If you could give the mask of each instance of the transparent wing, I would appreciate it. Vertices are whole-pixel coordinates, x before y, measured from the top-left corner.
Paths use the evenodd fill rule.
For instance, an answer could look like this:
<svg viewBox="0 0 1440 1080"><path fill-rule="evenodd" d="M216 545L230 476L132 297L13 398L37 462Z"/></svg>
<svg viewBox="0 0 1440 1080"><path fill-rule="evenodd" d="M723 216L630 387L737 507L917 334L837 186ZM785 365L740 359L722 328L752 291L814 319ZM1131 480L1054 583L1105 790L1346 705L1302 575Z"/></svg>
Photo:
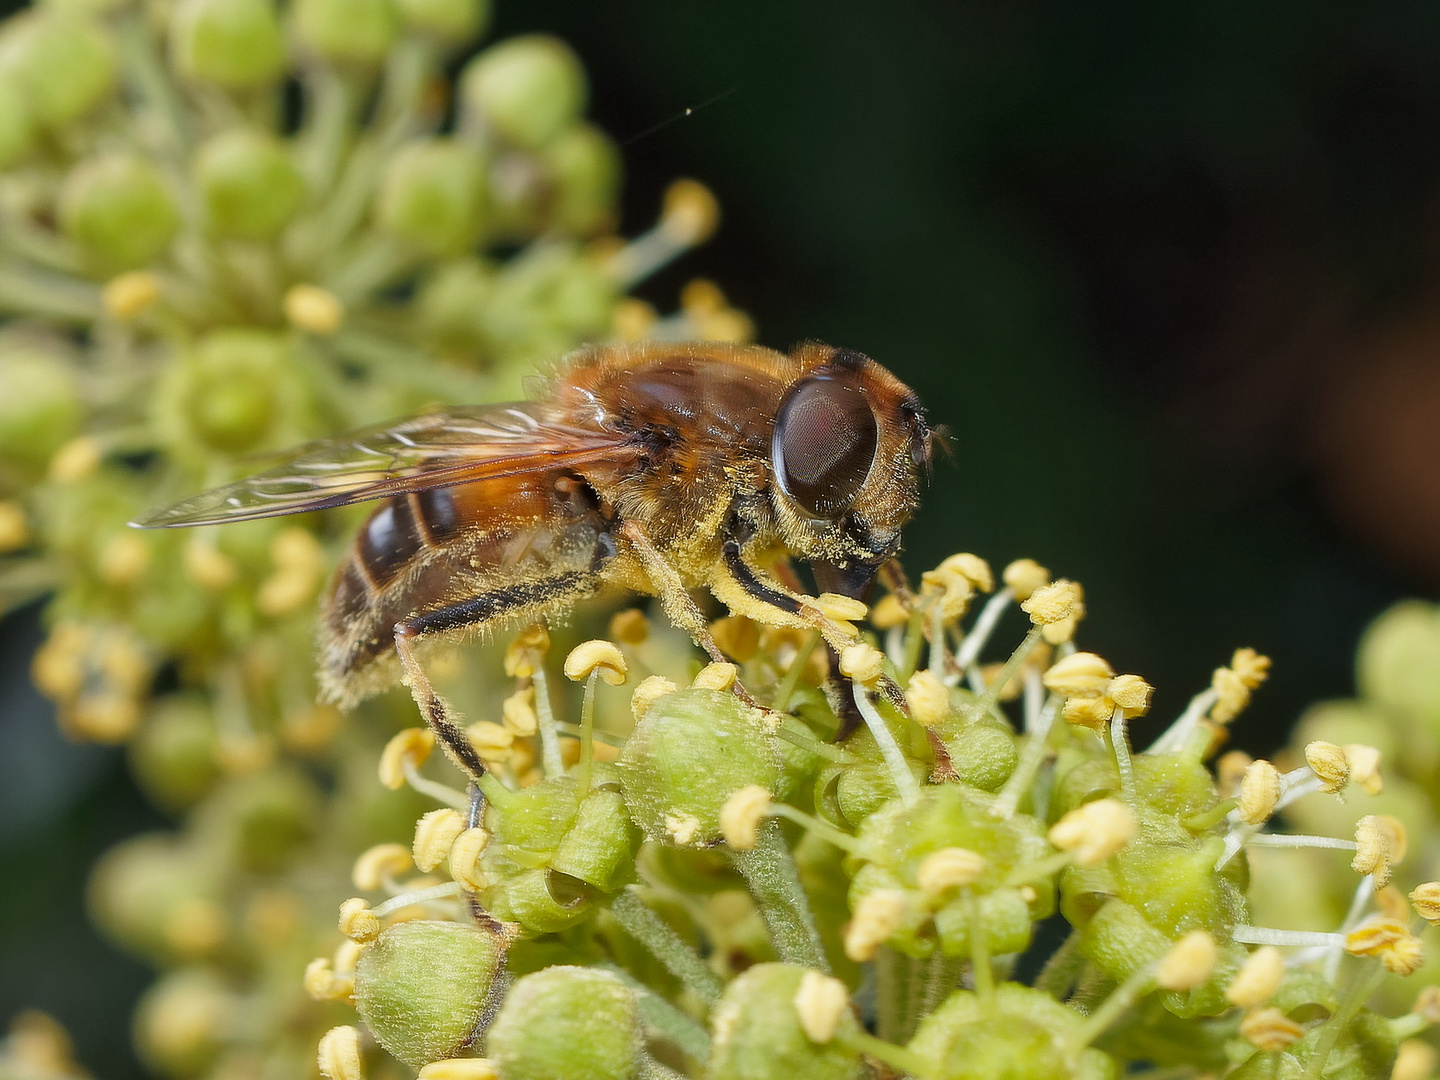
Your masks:
<svg viewBox="0 0 1440 1080"><path fill-rule="evenodd" d="M182 527L234 522L330 508L422 490L512 475L570 467L603 460L621 461L636 448L622 433L566 425L544 415L544 406L521 404L453 407L300 446L284 463L252 477L202 493L131 523L140 528Z"/></svg>

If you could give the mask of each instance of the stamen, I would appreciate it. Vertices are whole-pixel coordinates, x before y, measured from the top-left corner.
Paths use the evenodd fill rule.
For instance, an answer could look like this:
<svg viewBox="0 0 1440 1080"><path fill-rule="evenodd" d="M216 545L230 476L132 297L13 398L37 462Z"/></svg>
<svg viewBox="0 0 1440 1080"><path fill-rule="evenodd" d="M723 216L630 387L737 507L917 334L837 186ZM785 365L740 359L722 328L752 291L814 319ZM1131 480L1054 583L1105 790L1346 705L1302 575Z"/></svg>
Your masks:
<svg viewBox="0 0 1440 1080"><path fill-rule="evenodd" d="M866 724L875 740L898 791L907 805L914 805L921 798L921 792L904 756L884 720L875 709L862 685L858 682L852 682L852 696Z"/></svg>

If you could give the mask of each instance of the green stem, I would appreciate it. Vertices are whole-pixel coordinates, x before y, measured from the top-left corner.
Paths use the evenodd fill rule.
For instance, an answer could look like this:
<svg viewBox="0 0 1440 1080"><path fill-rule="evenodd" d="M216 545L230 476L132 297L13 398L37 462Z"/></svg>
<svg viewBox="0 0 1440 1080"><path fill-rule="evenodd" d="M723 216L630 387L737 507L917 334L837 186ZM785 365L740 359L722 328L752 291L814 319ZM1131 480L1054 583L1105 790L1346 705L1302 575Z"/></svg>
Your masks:
<svg viewBox="0 0 1440 1080"><path fill-rule="evenodd" d="M582 699L581 720L580 754L576 772L577 789L582 799L589 790L593 764L594 701L599 672L597 668L591 672L587 678Z"/></svg>
<svg viewBox="0 0 1440 1080"><path fill-rule="evenodd" d="M787 710L790 699L794 694L809 658L821 640L821 635L818 630L812 632L797 652L782 681L777 688L771 706L775 711L783 713Z"/></svg>
<svg viewBox="0 0 1440 1080"><path fill-rule="evenodd" d="M857 682L852 685L853 699L877 745L898 792L906 805L913 805L921 799L921 792L907 761L884 720L869 699L868 692Z"/></svg>
<svg viewBox="0 0 1440 1080"><path fill-rule="evenodd" d="M78 322L92 322L102 315L99 289L88 283L66 278L30 267L11 264L0 266L0 309L24 315L40 315Z"/></svg>
<svg viewBox="0 0 1440 1080"><path fill-rule="evenodd" d="M1386 971L1380 964L1371 962L1368 970L1358 974L1352 979L1343 994L1336 1012L1326 1021L1306 1063L1305 1076L1310 1080L1319 1080L1340 1036L1361 1008L1378 989L1385 977Z"/></svg>
<svg viewBox="0 0 1440 1080"><path fill-rule="evenodd" d="M564 767L555 718L549 693L547 677L537 658L532 677L539 732L541 741L543 770L547 777L555 777L563 774Z"/></svg>
<svg viewBox="0 0 1440 1080"><path fill-rule="evenodd" d="M901 981L899 974L900 955L893 950L881 945L873 959L876 985L876 1030L882 1040L893 1040L899 1038L903 1009Z"/></svg>
<svg viewBox="0 0 1440 1080"><path fill-rule="evenodd" d="M651 952L671 974L679 980L689 992L709 1005L718 999L723 989L722 984L700 956L631 889L627 888L618 893L611 902L611 912L624 929Z"/></svg>
<svg viewBox="0 0 1440 1080"><path fill-rule="evenodd" d="M847 1027L836 1033L836 1040L851 1050L874 1058L902 1073L924 1078L929 1076L927 1062L918 1054L905 1047L899 1046L867 1033L857 1027Z"/></svg>
<svg viewBox="0 0 1440 1080"><path fill-rule="evenodd" d="M806 813L786 803L774 803L769 812L771 816L786 819L800 825L808 831L847 853L854 854L859 851L858 839L824 820Z"/></svg>
<svg viewBox="0 0 1440 1080"><path fill-rule="evenodd" d="M621 967L611 963L601 963L593 966L615 975L637 993L638 1010L645 1025L676 1046L696 1061L703 1062L708 1059L710 1051L710 1037L701 1025Z"/></svg>
<svg viewBox="0 0 1440 1080"><path fill-rule="evenodd" d="M731 851L732 860L745 879L763 917L777 953L783 961L813 968L828 974L831 970L807 898L800 883L797 870L776 821L768 820L759 828L756 847L748 851Z"/></svg>
<svg viewBox="0 0 1440 1080"><path fill-rule="evenodd" d="M1029 732L1016 767L999 794L994 808L999 816L1008 818L1015 812L1021 799L1029 790L1047 754L1049 735L1061 706L1061 698L1057 695L1051 695L1039 714L1033 731Z"/></svg>
<svg viewBox="0 0 1440 1080"><path fill-rule="evenodd" d="M856 756L848 753L832 744L824 743L801 731L782 722L775 732L776 737L817 756L836 764L849 765L857 764L859 760Z"/></svg>
<svg viewBox="0 0 1440 1080"><path fill-rule="evenodd" d="M972 720L981 718L994 707L1003 688L1008 684L1030 653L1042 641L1042 627L1034 626L1007 660L999 673L987 686L985 691L969 706L968 715Z"/></svg>
<svg viewBox="0 0 1440 1080"><path fill-rule="evenodd" d="M1046 962L1034 983L1034 988L1046 993L1057 1000L1063 1000L1075 983L1085 959L1078 952L1080 932L1073 929L1068 937Z"/></svg>
<svg viewBox="0 0 1440 1080"><path fill-rule="evenodd" d="M1134 772L1129 749L1125 718L1122 710L1117 707L1113 713L1110 725L1105 730L1105 740L1108 748L1116 760L1123 801L1133 809L1136 805L1136 794Z"/></svg>
<svg viewBox="0 0 1440 1080"><path fill-rule="evenodd" d="M1006 887L1015 888L1031 882L1047 879L1051 877L1073 861L1074 855L1068 852L1059 852L1013 868L1007 876L1004 883Z"/></svg>
<svg viewBox="0 0 1440 1080"><path fill-rule="evenodd" d="M1150 991L1154 984L1156 964L1150 963L1143 965L1111 992L1085 1020L1080 1028L1070 1040L1072 1048L1076 1051L1087 1046L1101 1035L1142 996Z"/></svg>

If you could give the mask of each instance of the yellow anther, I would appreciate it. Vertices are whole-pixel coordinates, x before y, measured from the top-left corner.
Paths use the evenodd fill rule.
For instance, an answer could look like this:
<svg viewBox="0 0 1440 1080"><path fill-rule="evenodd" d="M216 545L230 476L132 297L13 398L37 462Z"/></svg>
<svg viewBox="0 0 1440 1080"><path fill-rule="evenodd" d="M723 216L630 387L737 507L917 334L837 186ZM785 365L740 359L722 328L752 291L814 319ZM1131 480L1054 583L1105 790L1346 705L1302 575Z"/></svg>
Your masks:
<svg viewBox="0 0 1440 1080"><path fill-rule="evenodd" d="M700 830L700 821L692 815L682 812L667 814L664 820L665 831L677 845L687 846L696 840Z"/></svg>
<svg viewBox="0 0 1440 1080"><path fill-rule="evenodd" d="M620 341L630 342L643 340L647 338L660 316L653 305L633 297L626 297L616 304L611 317L611 334Z"/></svg>
<svg viewBox="0 0 1440 1080"><path fill-rule="evenodd" d="M513 732L501 724L491 721L479 721L466 727L466 735L478 754L487 762L500 763L506 761L516 736Z"/></svg>
<svg viewBox="0 0 1440 1080"><path fill-rule="evenodd" d="M1002 573L1002 580L1012 591L1018 600L1026 601L1038 590L1050 584L1051 578L1049 570L1034 560L1030 559L1021 559L1012 562L1006 566Z"/></svg>
<svg viewBox="0 0 1440 1080"><path fill-rule="evenodd" d="M988 593L994 590L994 575L989 563L979 556L969 553L958 553L945 559L937 569L954 573L966 578L977 591Z"/></svg>
<svg viewBox="0 0 1440 1080"><path fill-rule="evenodd" d="M1041 626L1060 623L1075 615L1077 606L1083 602L1083 591L1077 583L1062 579L1035 589L1020 606L1031 618L1032 623Z"/></svg>
<svg viewBox="0 0 1440 1080"><path fill-rule="evenodd" d="M318 586L318 578L310 573L291 570L281 570L267 577L256 593L256 607L263 614L270 617L281 617L296 612L306 605L315 596Z"/></svg>
<svg viewBox="0 0 1440 1080"><path fill-rule="evenodd" d="M731 615L712 621L709 627L711 635L722 652L737 662L744 663L755 657L759 652L760 632L759 624L744 616Z"/></svg>
<svg viewBox="0 0 1440 1080"><path fill-rule="evenodd" d="M1440 1057L1435 1048L1423 1040L1417 1038L1402 1041L1397 1048L1396 1059L1390 1075L1390 1080L1429 1080L1435 1073Z"/></svg>
<svg viewBox="0 0 1440 1080"><path fill-rule="evenodd" d="M793 1002L802 1029L810 1041L819 1044L830 1043L849 1007L848 991L842 981L809 969L802 977Z"/></svg>
<svg viewBox="0 0 1440 1080"><path fill-rule="evenodd" d="M856 906L851 920L844 930L843 943L846 956L858 963L872 959L879 947L899 929L907 913L907 899L902 891L890 889L878 889L865 894Z"/></svg>
<svg viewBox="0 0 1440 1080"><path fill-rule="evenodd" d="M79 436L62 445L49 462L48 473L50 479L59 483L77 483L94 474L103 459L104 454L100 442L91 436Z"/></svg>
<svg viewBox="0 0 1440 1080"><path fill-rule="evenodd" d="M1416 998L1411 1011L1432 1024L1440 1024L1440 986L1432 985L1422 987Z"/></svg>
<svg viewBox="0 0 1440 1080"><path fill-rule="evenodd" d="M934 851L922 861L917 871L916 883L922 893L930 900L937 900L953 890L963 888L980 879L987 869L987 862L983 856L971 850L959 847L950 847Z"/></svg>
<svg viewBox="0 0 1440 1080"><path fill-rule="evenodd" d="M1392 815L1382 814L1375 816L1376 825L1385 838L1389 851L1389 862L1393 866L1403 862L1408 851L1408 833L1403 821Z"/></svg>
<svg viewBox="0 0 1440 1080"><path fill-rule="evenodd" d="M1131 719L1145 715L1149 709L1154 688L1138 675L1124 674L1117 677L1110 682L1104 693L1120 708L1127 719Z"/></svg>
<svg viewBox="0 0 1440 1080"><path fill-rule="evenodd" d="M340 933L354 941L362 943L372 941L378 936L380 929L380 920L369 908L365 899L356 897L349 899L340 905L338 923Z"/></svg>
<svg viewBox="0 0 1440 1080"><path fill-rule="evenodd" d="M500 1080L501 1072L498 1063L491 1059L481 1058L465 1058L461 1059L447 1059L431 1062L420 1069L417 1080Z"/></svg>
<svg viewBox="0 0 1440 1080"><path fill-rule="evenodd" d="M1251 648L1242 648L1235 651L1232 656L1230 667L1245 685L1252 690L1256 689L1267 680L1272 663L1271 659Z"/></svg>
<svg viewBox="0 0 1440 1080"><path fill-rule="evenodd" d="M937 597L943 619L948 622L960 618L968 609L975 592L974 584L966 577L952 570L937 569L924 572L921 577L922 593L929 597Z"/></svg>
<svg viewBox="0 0 1440 1080"><path fill-rule="evenodd" d="M884 671L884 655L877 649L863 642L847 646L840 655L839 666L842 674L863 685L872 685L879 680Z"/></svg>
<svg viewBox="0 0 1440 1080"><path fill-rule="evenodd" d="M0 553L7 553L23 549L29 544L31 535L26 514L19 504L11 500L0 501Z"/></svg>
<svg viewBox="0 0 1440 1080"><path fill-rule="evenodd" d="M705 278L695 278L684 285L680 292L679 301L681 309L688 315L695 316L714 314L724 310L728 305L724 292L713 280Z"/></svg>
<svg viewBox="0 0 1440 1080"><path fill-rule="evenodd" d="M718 201L705 185L693 179L680 179L673 182L664 193L660 227L665 236L675 244L688 247L698 245L712 236L719 224L720 212Z"/></svg>
<svg viewBox="0 0 1440 1080"><path fill-rule="evenodd" d="M719 826L726 843L735 850L752 850L757 844L759 827L773 805L772 794L763 786L751 784L738 789L726 799L719 812Z"/></svg>
<svg viewBox="0 0 1440 1080"><path fill-rule="evenodd" d="M1076 652L1059 660L1044 673L1042 680L1047 689L1071 697L1094 697L1105 693L1114 677L1114 671L1104 659L1094 653Z"/></svg>
<svg viewBox="0 0 1440 1080"><path fill-rule="evenodd" d="M937 675L926 668L914 673L908 683L905 691L912 719L927 727L936 725L945 720L952 712L948 689Z"/></svg>
<svg viewBox="0 0 1440 1080"><path fill-rule="evenodd" d="M73 1061L73 1044L65 1028L49 1015L39 1010L28 1009L16 1014L1 1045L5 1048L3 1059L10 1075L38 1080L89 1076Z"/></svg>
<svg viewBox="0 0 1440 1080"><path fill-rule="evenodd" d="M272 540L270 546L270 555L275 566L281 569L300 571L318 575L325 570L325 557L323 548L314 533L302 526L292 526L281 530Z"/></svg>
<svg viewBox="0 0 1440 1080"><path fill-rule="evenodd" d="M738 669L735 664L724 662L712 662L699 671L692 682L693 688L721 691L728 691L733 687L738 676Z"/></svg>
<svg viewBox="0 0 1440 1080"><path fill-rule="evenodd" d="M1282 954L1273 946L1262 946L1249 956L1225 992L1226 999L1235 1005L1247 1008L1261 1005L1273 997L1283 981L1285 969Z"/></svg>
<svg viewBox="0 0 1440 1080"><path fill-rule="evenodd" d="M229 926L225 911L216 901L206 898L194 898L180 903L168 920L165 929L165 935L169 944L179 952L191 957L203 956L213 951L225 941Z"/></svg>
<svg viewBox="0 0 1440 1080"><path fill-rule="evenodd" d="M102 304L108 314L121 321L129 321L145 313L158 300L161 293L161 285L157 276L150 272L139 270L120 274L108 281L102 289Z"/></svg>
<svg viewBox="0 0 1440 1080"><path fill-rule="evenodd" d="M360 1033L356 1027L347 1025L333 1028L320 1038L317 1056L319 1070L326 1080L365 1080L360 1052Z"/></svg>
<svg viewBox="0 0 1440 1080"><path fill-rule="evenodd" d="M506 697L502 703L502 724L512 735L521 737L533 735L538 731L538 718L535 706L535 692L533 686L528 686Z"/></svg>
<svg viewBox="0 0 1440 1080"><path fill-rule="evenodd" d="M98 557L98 570L101 578L111 585L121 586L133 584L144 574L150 563L151 549L149 542L141 533L128 531L114 536L104 543Z"/></svg>
<svg viewBox="0 0 1440 1080"><path fill-rule="evenodd" d="M609 625L609 636L614 640L627 645L639 645L648 639L650 628L649 621L645 614L637 608L630 608L617 612L611 619Z"/></svg>
<svg viewBox="0 0 1440 1080"><path fill-rule="evenodd" d="M1409 895L1409 899L1415 910L1420 916L1433 925L1440 925L1440 882L1432 881L1417 886Z"/></svg>
<svg viewBox="0 0 1440 1080"><path fill-rule="evenodd" d="M1386 917L1407 921L1411 916L1411 910L1405 895L1392 884L1374 890L1373 897L1378 912Z"/></svg>
<svg viewBox="0 0 1440 1080"><path fill-rule="evenodd" d="M1277 1052L1285 1049L1300 1039L1304 1032L1303 1027L1276 1007L1253 1009L1242 1018L1239 1028L1241 1036L1260 1050L1266 1052Z"/></svg>
<svg viewBox="0 0 1440 1080"><path fill-rule="evenodd" d="M1382 887L1389 882L1392 857L1388 832L1382 825L1377 815L1366 815L1357 821L1355 834L1356 852L1351 864L1352 869L1359 874L1372 876L1376 887Z"/></svg>
<svg viewBox="0 0 1440 1080"><path fill-rule="evenodd" d="M1211 689L1217 694L1217 700L1209 714L1209 718L1216 723L1224 725L1230 723L1248 705L1251 694L1250 688L1235 671L1227 667L1216 668L1212 677Z"/></svg>
<svg viewBox="0 0 1440 1080"><path fill-rule="evenodd" d="M1383 789L1383 779L1380 773L1381 752L1374 747L1362 744L1345 744L1342 748L1350 769L1350 779L1360 785L1369 795L1378 795Z"/></svg>
<svg viewBox="0 0 1440 1080"><path fill-rule="evenodd" d="M911 616L896 594L888 593L872 606L869 616L871 625L880 630L886 630L905 625Z"/></svg>
<svg viewBox="0 0 1440 1080"><path fill-rule="evenodd" d="M1349 764L1342 748L1333 743L1317 739L1307 744L1304 749L1304 756L1307 764L1322 783L1322 791L1333 793L1340 791L1348 781L1350 774Z"/></svg>
<svg viewBox="0 0 1440 1080"><path fill-rule="evenodd" d="M608 685L617 686L623 683L628 673L628 667L620 648L613 642L601 639L595 639L583 643L574 648L566 658L563 669L566 677L574 681L584 681L595 671Z"/></svg>
<svg viewBox="0 0 1440 1080"><path fill-rule="evenodd" d="M1116 706L1112 700L1104 696L1067 699L1061 709L1062 720L1073 725L1099 731L1105 729L1113 718Z"/></svg>
<svg viewBox="0 0 1440 1080"><path fill-rule="evenodd" d="M676 692L679 688L671 680L658 675L652 675L641 681L631 696L631 710L633 716L638 722L656 701L663 697Z"/></svg>
<svg viewBox="0 0 1440 1080"><path fill-rule="evenodd" d="M507 647L504 660L504 670L509 677L528 678L534 675L535 668L543 657L548 653L551 642L548 632L543 625L536 623L524 628Z"/></svg>
<svg viewBox="0 0 1440 1080"><path fill-rule="evenodd" d="M323 957L312 960L306 967L303 978L303 986L308 996L314 1001L343 1001L353 994L354 983L353 976L339 976L332 968L328 959Z"/></svg>
<svg viewBox="0 0 1440 1080"><path fill-rule="evenodd" d="M1271 762L1263 759L1252 761L1242 777L1236 807L1241 820L1250 825L1260 825L1273 814L1281 793L1280 775Z"/></svg>
<svg viewBox="0 0 1440 1080"><path fill-rule="evenodd" d="M1024 683L1024 674L1018 670L1000 687L996 691L997 700L1004 702L1017 699L1023 691ZM1005 665L999 661L981 666L981 675L986 687L994 684L1000 677L1004 670Z"/></svg>
<svg viewBox="0 0 1440 1080"><path fill-rule="evenodd" d="M1073 853L1079 866L1093 866L1105 861L1131 841L1136 833L1136 820L1133 813L1124 802L1113 798L1105 798L1086 803L1064 815L1048 832L1048 840L1058 849Z"/></svg>
<svg viewBox="0 0 1440 1080"><path fill-rule="evenodd" d="M1345 950L1352 955L1378 957L1387 970L1394 974L1405 976L1413 973L1423 961L1423 947L1419 939L1411 934L1403 921L1389 918L1370 919L1345 936Z"/></svg>
<svg viewBox="0 0 1440 1080"><path fill-rule="evenodd" d="M99 743L112 745L124 742L139 726L141 715L139 703L130 697L110 692L102 692L83 695L66 714L69 730L72 735Z"/></svg>
<svg viewBox="0 0 1440 1080"><path fill-rule="evenodd" d="M1204 930L1195 930L1188 933L1177 942L1161 961L1156 970L1155 978L1157 987L1165 990L1180 991L1190 990L1204 983L1213 974L1218 957L1217 946L1212 936Z"/></svg>
<svg viewBox="0 0 1440 1080"><path fill-rule="evenodd" d="M860 600L839 594L826 592L819 594L814 600L814 605L829 618L839 621L852 622L864 619L868 613L868 606Z"/></svg>
<svg viewBox="0 0 1440 1080"><path fill-rule="evenodd" d="M432 731L422 728L408 728L399 732L390 739L381 754L379 764L379 779L384 786L393 790L400 790L406 784L405 765L407 761L414 768L419 768L432 752L436 739Z"/></svg>
<svg viewBox="0 0 1440 1080"><path fill-rule="evenodd" d="M466 827L465 817L452 808L440 808L426 813L417 821L412 848L415 864L422 871L431 872L444 861L457 837Z"/></svg>
<svg viewBox="0 0 1440 1080"><path fill-rule="evenodd" d="M352 879L356 887L364 891L373 891L381 888L388 878L393 878L409 870L412 864L411 852L401 843L383 843L370 847L358 857L352 868Z"/></svg>
<svg viewBox="0 0 1440 1080"><path fill-rule="evenodd" d="M332 964L335 971L340 974L349 974L354 972L360 957L366 951L367 944L346 939L337 946L332 958Z"/></svg>
<svg viewBox="0 0 1440 1080"><path fill-rule="evenodd" d="M287 321L296 328L315 335L327 336L337 331L344 319L345 311L343 304L332 292L312 284L302 283L292 286L286 293L283 300L283 309Z"/></svg>
<svg viewBox="0 0 1440 1080"><path fill-rule="evenodd" d="M472 827L464 830L456 837L451 847L449 858L452 878L472 891L482 891L490 884L479 868L479 859L489 842L489 833L481 827Z"/></svg>
<svg viewBox="0 0 1440 1080"><path fill-rule="evenodd" d="M183 566L190 579L208 591L219 592L233 584L238 579L238 569L234 561L218 549L208 537L197 535L188 540L183 550Z"/></svg>

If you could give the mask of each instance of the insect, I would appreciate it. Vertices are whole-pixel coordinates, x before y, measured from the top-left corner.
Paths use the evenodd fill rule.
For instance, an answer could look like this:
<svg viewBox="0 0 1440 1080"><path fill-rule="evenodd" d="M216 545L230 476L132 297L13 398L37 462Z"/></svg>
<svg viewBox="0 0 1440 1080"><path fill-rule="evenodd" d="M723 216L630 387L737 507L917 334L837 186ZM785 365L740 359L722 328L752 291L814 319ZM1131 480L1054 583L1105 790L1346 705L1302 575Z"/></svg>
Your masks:
<svg viewBox="0 0 1440 1080"><path fill-rule="evenodd" d="M797 584L787 558L809 562L819 589L860 598L901 543L901 530L916 510L934 439L916 395L879 364L859 353L808 342L787 355L755 345L644 343L586 347L569 355L532 402L450 408L302 446L282 466L198 495L134 523L140 527L181 527L234 522L380 500L329 585L319 634L322 696L348 706L394 683L403 670L425 716L439 727L443 710L417 660L416 645L443 635L541 619L609 585L657 596L669 617L717 659L723 659L689 590L704 587L732 611L768 625L817 629L836 651L853 642L853 629L829 617Z"/></svg>

